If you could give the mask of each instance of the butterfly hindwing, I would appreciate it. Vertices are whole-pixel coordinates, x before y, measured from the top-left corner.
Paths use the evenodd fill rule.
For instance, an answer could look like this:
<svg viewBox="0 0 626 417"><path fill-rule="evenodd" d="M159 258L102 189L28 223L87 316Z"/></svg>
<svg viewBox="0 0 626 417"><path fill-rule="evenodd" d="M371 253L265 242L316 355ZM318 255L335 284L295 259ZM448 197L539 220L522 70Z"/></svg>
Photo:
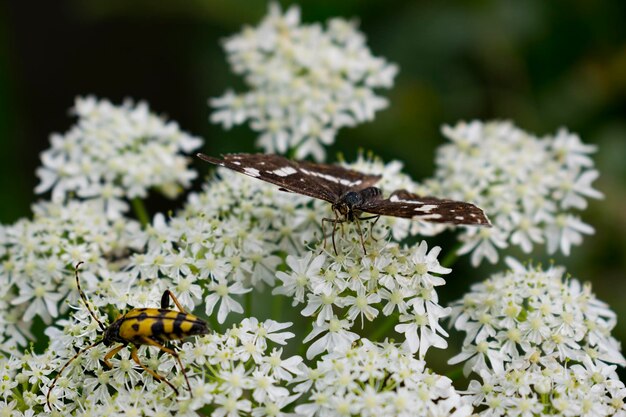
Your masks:
<svg viewBox="0 0 626 417"><path fill-rule="evenodd" d="M396 190L388 199L366 199L358 209L368 213L392 216L406 218L415 218L426 221L440 223L462 224L475 225L489 225L490 223L482 210L476 206L470 203L417 195L404 190Z"/></svg>

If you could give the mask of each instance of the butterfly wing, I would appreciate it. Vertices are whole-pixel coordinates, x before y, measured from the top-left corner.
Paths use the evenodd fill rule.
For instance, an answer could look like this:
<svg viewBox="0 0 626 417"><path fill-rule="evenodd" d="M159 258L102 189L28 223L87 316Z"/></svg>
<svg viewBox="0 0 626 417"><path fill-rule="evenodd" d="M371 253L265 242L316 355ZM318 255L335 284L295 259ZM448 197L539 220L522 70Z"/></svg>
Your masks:
<svg viewBox="0 0 626 417"><path fill-rule="evenodd" d="M392 216L396 217L409 218L417 217L421 220L438 223L443 223L490 226L490 223L483 211L475 205L469 203L432 197L425 197L414 194L404 190L397 190L388 198L369 199L365 200L359 209L368 213Z"/></svg>
<svg viewBox="0 0 626 417"><path fill-rule="evenodd" d="M241 173L279 186L281 190L301 194L335 203L346 191L354 189L358 190L369 187L379 180L381 176L365 174L334 165L318 164L302 161L293 161L278 155L270 154L225 154L222 159L212 157L199 153L198 157L208 162L229 168Z"/></svg>

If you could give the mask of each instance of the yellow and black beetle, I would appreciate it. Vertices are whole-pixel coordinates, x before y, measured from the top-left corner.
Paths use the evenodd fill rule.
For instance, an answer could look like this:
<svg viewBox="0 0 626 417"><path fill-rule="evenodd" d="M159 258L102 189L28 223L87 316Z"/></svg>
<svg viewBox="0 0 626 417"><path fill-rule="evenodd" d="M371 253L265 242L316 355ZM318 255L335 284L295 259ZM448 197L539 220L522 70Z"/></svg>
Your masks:
<svg viewBox="0 0 626 417"><path fill-rule="evenodd" d="M171 291L165 290L161 299L161 308L139 308L133 309L115 320L112 324L107 327L99 320L88 304L87 299L80 286L79 279L79 266L84 262L79 262L75 268L75 277L78 291L82 300L92 317L98 324L102 332L102 338L96 342L78 351L72 358L68 360L58 372L50 386L46 398L48 407L51 411L49 399L51 393L58 379L71 362L88 350L100 344L111 346L117 343L121 344L109 351L102 360L111 369L110 359L127 345L131 344L131 357L139 366L158 380L164 382L172 388L178 396L178 390L167 379L141 363L137 354L137 350L140 345L149 345L158 347L160 350L173 356L179 364L191 395L191 387L184 368L179 356L174 350L163 345L166 341L182 339L190 336L207 334L209 330L207 323L194 315L186 312ZM180 311L168 309L170 297Z"/></svg>

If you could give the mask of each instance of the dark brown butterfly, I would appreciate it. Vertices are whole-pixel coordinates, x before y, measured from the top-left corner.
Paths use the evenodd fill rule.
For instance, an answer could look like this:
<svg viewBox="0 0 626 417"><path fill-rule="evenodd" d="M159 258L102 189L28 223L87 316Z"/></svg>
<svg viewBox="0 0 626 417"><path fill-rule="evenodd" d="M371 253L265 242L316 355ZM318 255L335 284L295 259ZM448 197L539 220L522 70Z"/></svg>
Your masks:
<svg viewBox="0 0 626 417"><path fill-rule="evenodd" d="M387 198L383 197L381 189L374 186L382 176L366 174L335 165L313 163L305 161L296 161L272 154L227 154L221 159L198 153L198 157L208 162L225 167L276 185L283 191L296 193L327 201L332 204L332 209L335 214L335 219L322 218L322 229L325 221L333 224L332 240L335 253L337 253L335 242L335 233L338 225L347 222L356 222L364 252L365 248L359 221L373 219L377 220L382 215L406 218L413 218L438 223L490 226L490 222L480 208L469 203L430 197L423 197L404 190L396 190ZM364 217L362 213L373 214Z"/></svg>

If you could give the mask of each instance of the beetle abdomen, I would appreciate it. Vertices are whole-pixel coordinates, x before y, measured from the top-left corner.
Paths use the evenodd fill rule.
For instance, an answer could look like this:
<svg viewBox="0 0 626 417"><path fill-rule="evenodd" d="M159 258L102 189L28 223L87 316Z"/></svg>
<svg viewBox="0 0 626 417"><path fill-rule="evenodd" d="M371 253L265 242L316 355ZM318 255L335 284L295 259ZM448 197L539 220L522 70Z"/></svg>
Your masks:
<svg viewBox="0 0 626 417"><path fill-rule="evenodd" d="M170 340L182 339L189 336L205 334L209 332L208 325L201 319L194 315L177 311L164 309L144 308L132 310L119 319L120 324L119 329L119 336L123 339L138 342L143 337L165 341Z"/></svg>

